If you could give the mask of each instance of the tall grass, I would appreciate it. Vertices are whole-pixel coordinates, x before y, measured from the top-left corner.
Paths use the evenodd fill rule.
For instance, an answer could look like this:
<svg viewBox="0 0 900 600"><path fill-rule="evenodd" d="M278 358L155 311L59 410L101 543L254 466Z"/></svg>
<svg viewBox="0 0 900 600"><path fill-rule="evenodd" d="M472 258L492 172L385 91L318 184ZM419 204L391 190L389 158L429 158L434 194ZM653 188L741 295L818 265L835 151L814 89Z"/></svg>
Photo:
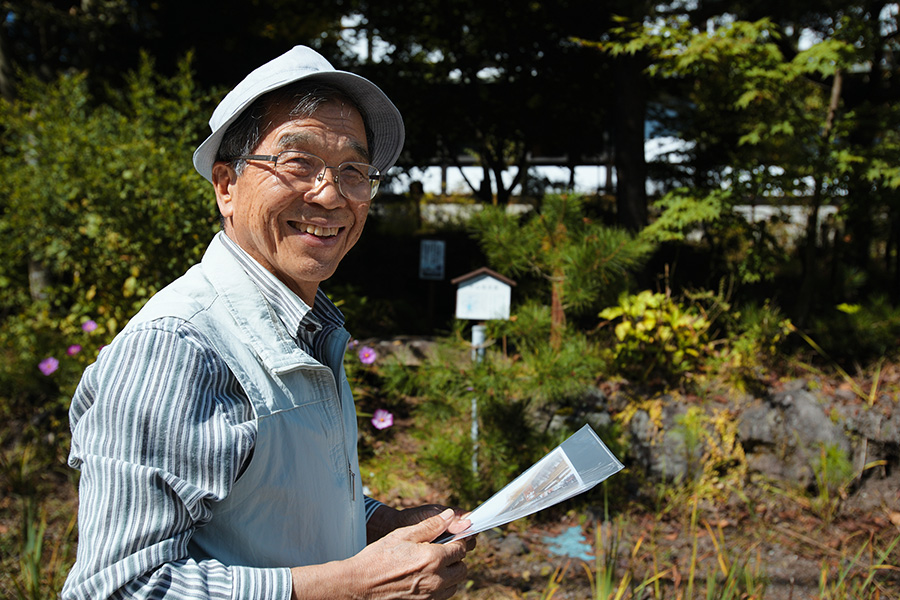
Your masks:
<svg viewBox="0 0 900 600"><path fill-rule="evenodd" d="M893 541L880 551L876 551L874 539L870 536L850 560L843 561L836 574L836 578L831 576L827 562L822 564L819 586L819 600L878 600L889 597L881 588L876 580L876 576L880 573L889 571L900 572L900 567L888 564L887 560L900 540L900 536L896 537ZM869 560L863 560L867 556Z"/></svg>
<svg viewBox="0 0 900 600"><path fill-rule="evenodd" d="M695 493L685 536L690 540L691 552L686 568L686 578L676 557L661 556L658 543L651 539L649 544L645 544L645 536L639 536L625 555L623 566L621 555L624 528L621 519L615 524L598 524L596 529L594 565L583 563L590 587L592 600L665 599L695 599L695 588L705 582L705 597L709 600L759 600L765 597L767 581L758 555L751 565L751 553L741 549L730 549L721 526L714 527L705 521L700 525L699 497ZM714 550L713 567L706 567L706 578L701 581L701 572L705 565L701 564L699 548L701 538L704 534L710 537ZM556 592L561 588L567 567L555 570L540 600L551 600Z"/></svg>
<svg viewBox="0 0 900 600"><path fill-rule="evenodd" d="M54 540L47 530L47 512L39 506L35 498L25 498L22 503L21 539L19 544L18 571L12 578L12 590L5 591L17 600L41 600L57 597L62 588L67 573L74 559L74 544L76 520L74 513L66 526Z"/></svg>
<svg viewBox="0 0 900 600"><path fill-rule="evenodd" d="M627 552L623 552L623 522L597 524L595 540L595 559L593 563L581 562L589 581L592 600L692 600L699 597L708 600L764 600L770 582L763 568L762 552L758 546L742 547L730 544L721 525L714 525L700 518L696 495L689 520L683 533L692 550L686 565L679 564L677 557L661 556L656 541L643 535L638 537ZM842 554L836 571L827 561L823 562L820 575L818 597L822 600L881 600L892 596L896 589L885 589L878 576L900 572L900 567L889 562L900 541L900 535L880 549L872 534L870 538L859 547L853 555ZM562 589L570 564L566 564L554 570L539 600L551 600ZM705 536L713 545L712 552L700 552L701 540ZM701 561L701 554L712 560Z"/></svg>

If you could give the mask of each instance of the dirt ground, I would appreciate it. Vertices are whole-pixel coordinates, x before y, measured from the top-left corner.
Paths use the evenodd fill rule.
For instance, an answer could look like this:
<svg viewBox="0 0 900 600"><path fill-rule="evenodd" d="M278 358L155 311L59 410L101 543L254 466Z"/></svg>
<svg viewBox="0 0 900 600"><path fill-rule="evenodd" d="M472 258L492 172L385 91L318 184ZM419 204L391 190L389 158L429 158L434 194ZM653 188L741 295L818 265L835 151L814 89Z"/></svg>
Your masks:
<svg viewBox="0 0 900 600"><path fill-rule="evenodd" d="M574 528L582 533L585 548L596 557L597 528L600 524L605 553L618 540L613 581L616 586L628 572L634 585L661 572L659 597L648 591L624 598L685 598L695 538L697 543L693 598L706 598L706 575L721 568L718 557L724 553L729 561L744 561L766 584L763 595L754 597L769 600L818 600L826 596L821 593L820 579L823 567L828 569L828 583L835 583L843 571L860 583L870 572L865 566L878 562L867 547L860 554L858 548L875 540L878 548L884 548L900 535L900 517L884 514L841 514L830 523L825 523L791 500L759 504L754 515L744 508L707 506L698 513L696 536L691 533L688 514L666 518L637 506L603 523L601 517L574 499L545 512L478 535L478 545L468 558L469 582L455 597L464 600L596 600L591 581L598 569L596 561L562 556L552 551L552 540ZM900 544L883 562L891 567L879 570L871 589L881 594L864 598L900 599ZM0 536L9 540L20 524L11 520L10 499L0 499ZM0 573L0 596L14 598L10 569L15 567L16 557L6 555ZM67 525L60 509L60 518L48 524L47 548L51 548ZM61 482L55 503L58 509L76 502L71 486ZM433 489L420 498L405 497L397 507L435 501L442 491ZM848 567L855 557L857 567ZM716 543L725 546L717 552Z"/></svg>
<svg viewBox="0 0 900 600"><path fill-rule="evenodd" d="M597 527L604 541L600 545L601 558L617 546L612 579L616 586L627 573L634 586L661 573L658 589L623 598L685 598L694 555L694 598L706 598L706 579L711 572L723 586L722 565L743 564L765 588L762 594L753 598L770 600L816 600L833 596L823 593L822 574L826 569L825 592L843 576L859 584L874 571L867 567L881 565L868 589L881 595L860 597L900 600L900 541L882 561L872 547L883 550L900 537L900 514L885 507L858 511L849 500L828 523L815 515L805 499L751 486L724 501L699 503L693 530L689 497L685 494L680 507L652 505L654 500L638 499L604 521L604 510L576 497L557 506L478 536L478 545L468 558L469 584L456 596L464 600L597 600L590 581L597 576ZM393 490L377 490L376 497L392 500L396 508L443 501L447 493L433 484L407 487L421 493L398 498ZM587 554L576 559L554 552L554 540L574 529L581 533ZM415 457L415 442L398 432L390 443Z"/></svg>
<svg viewBox="0 0 900 600"><path fill-rule="evenodd" d="M468 556L469 582L456 596L462 600L604 600L591 589L599 570L596 558L599 551L601 564L612 564L612 583L617 586L627 575L634 587L658 575L658 581L643 591L623 598L687 598L688 584L693 581L693 598L706 598L706 578L713 573L721 583L723 572L742 564L765 589L760 595L732 597L780 600L810 600L822 598L872 598L900 600L900 512L870 503L862 509L851 499L827 522L810 509L809 499L750 485L724 500L699 503L692 525L689 495L668 503L635 495L625 507L617 506L606 520L603 509L591 504L601 502L602 496L578 497L534 515L478 535L478 547ZM64 532L71 527L77 501L71 476L62 475L40 500L50 517L44 542L45 569L66 574L65 560L74 560L74 545L66 548ZM18 543L22 524L19 499L0 496L0 597L17 598L11 577L19 570ZM375 496L399 508L426 503L443 503L449 494L437 484L419 481L400 490L373 490ZM390 443L402 456L416 456L416 442L399 420ZM574 532L582 537L580 558L565 556L553 550L554 540ZM871 575L867 594L859 597L826 593L843 577L853 585L861 585ZM900 473L884 481L896 498ZM882 558L877 552L897 542L888 556ZM602 543L596 543L599 526ZM603 560L614 552L615 559Z"/></svg>
<svg viewBox="0 0 900 600"><path fill-rule="evenodd" d="M816 600L823 597L820 581L823 567L828 569L827 581L833 585L856 554L860 545L876 537L884 547L900 534L900 528L881 518L866 519L844 518L826 526L814 518L789 510L769 519L733 521L720 515L718 522L712 525L714 534L721 532L728 547L725 551L731 561L748 560L748 567L757 569L757 580L765 582L764 594L756 597L774 600ZM478 546L469 560L471 586L459 597L467 599L519 599L544 598L550 589L549 580L557 569L564 569L559 586L552 597L557 600L579 600L594 598L589 577L597 575L595 562L560 556L549 552L546 537L557 535L569 526L578 526L578 518L568 515L555 522L536 523L520 531L489 532L479 536ZM703 528L697 536L689 535L682 523L659 521L655 515L633 513L618 524L622 529L613 582L617 586L628 571L635 585L660 572L660 564L669 565L660 581L663 598L675 598L686 590L695 536L698 545L693 597L706 598L706 577L720 569L717 551L711 535ZM896 569L880 571L872 590L877 586L882 598L900 598L900 573ZM846 572L858 580L866 576L873 557L865 550L857 567ZM900 565L900 550L896 546L888 561L893 565ZM585 524L586 540L593 540L596 526ZM642 543L634 554L639 539ZM642 598L656 597L647 593ZM724 577L718 572L720 583Z"/></svg>

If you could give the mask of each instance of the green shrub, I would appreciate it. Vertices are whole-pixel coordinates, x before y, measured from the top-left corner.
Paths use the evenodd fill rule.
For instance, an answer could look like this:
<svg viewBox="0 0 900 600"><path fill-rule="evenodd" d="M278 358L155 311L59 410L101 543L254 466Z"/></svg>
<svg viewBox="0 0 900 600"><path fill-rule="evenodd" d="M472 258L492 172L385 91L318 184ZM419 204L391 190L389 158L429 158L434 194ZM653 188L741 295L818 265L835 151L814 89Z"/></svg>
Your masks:
<svg viewBox="0 0 900 600"><path fill-rule="evenodd" d="M643 380L658 378L670 382L680 382L687 374L700 369L711 348L706 335L710 326L709 320L692 308L684 308L665 294L651 292L647 290L634 295L621 295L618 305L604 309L598 316L610 322L614 322L614 346L611 352L613 368L620 374L630 379Z"/></svg>
<svg viewBox="0 0 900 600"><path fill-rule="evenodd" d="M487 352L482 362L471 362L464 346L452 345L415 370L412 379L406 381L406 390L419 398L417 421L420 429L416 433L425 443L420 459L430 477L447 485L454 499L464 505L471 505L484 500L529 466L548 449L530 411L532 395L521 395L522 365L494 351ZM477 449L471 438L473 399L476 404L478 431ZM478 474L472 474L473 456L477 453Z"/></svg>
<svg viewBox="0 0 900 600"><path fill-rule="evenodd" d="M555 438L568 432L548 432L549 421L558 410L576 408L595 381L602 364L597 347L583 334L567 330L561 348L553 350L547 345L545 334L549 326L548 310L532 304L508 322L491 322L488 328L490 342L482 361L472 361L470 347L459 328L455 336L443 339L418 366L405 365L395 360L378 361L378 395L382 404L395 402L402 397L409 398L416 427L412 433L423 442L423 451L418 458L428 477L446 485L455 501L467 506L484 500L528 467L561 440ZM477 448L471 437L474 399L476 406L478 426ZM473 458L477 460L477 474L472 473Z"/></svg>
<svg viewBox="0 0 900 600"><path fill-rule="evenodd" d="M785 317L781 309L769 300L761 304L749 303L734 311L726 302L720 307L721 311L715 322L720 331L718 337L714 342L715 351L709 358L707 364L711 371L719 374L729 383L742 390L761 390L764 383L766 370L774 366L778 358L785 349L792 329L791 321Z"/></svg>
<svg viewBox="0 0 900 600"><path fill-rule="evenodd" d="M551 344L556 348L563 335L567 317L587 314L629 286L632 271L643 265L653 248L653 244L624 230L606 225L588 214L583 197L571 194L545 196L538 211L528 213L523 217L510 214L504 209L489 207L475 214L470 222L473 232L489 262L499 271L514 277L523 276L535 277L543 287L538 299L552 307L550 336Z"/></svg>
<svg viewBox="0 0 900 600"><path fill-rule="evenodd" d="M863 304L842 304L812 319L809 329L809 334L818 344L827 356L846 366L853 362L864 363L869 360L894 355L900 340L900 308L893 305L889 298L883 295L873 295Z"/></svg>
<svg viewBox="0 0 900 600"><path fill-rule="evenodd" d="M842 501L846 498L848 490L856 475L849 454L839 446L834 444L822 444L819 455L813 461L813 468L816 484L816 494L811 503L814 512L829 523L839 508Z"/></svg>
<svg viewBox="0 0 900 600"><path fill-rule="evenodd" d="M145 59L139 70L127 76L126 90L112 91L105 105L90 97L84 74L66 74L50 84L27 78L14 102L0 101L0 178L5 184L0 195L0 335L3 352L0 370L0 405L25 420L56 405L64 412L50 432L66 433L64 410L85 365L93 360L100 345L107 342L153 293L197 261L218 225L215 204L209 185L192 169L191 154L197 141L204 136L211 102L194 84L187 59L173 78L156 75L151 61ZM55 369L38 370L45 358L59 362ZM98 326L88 333L80 327L89 320Z"/></svg>

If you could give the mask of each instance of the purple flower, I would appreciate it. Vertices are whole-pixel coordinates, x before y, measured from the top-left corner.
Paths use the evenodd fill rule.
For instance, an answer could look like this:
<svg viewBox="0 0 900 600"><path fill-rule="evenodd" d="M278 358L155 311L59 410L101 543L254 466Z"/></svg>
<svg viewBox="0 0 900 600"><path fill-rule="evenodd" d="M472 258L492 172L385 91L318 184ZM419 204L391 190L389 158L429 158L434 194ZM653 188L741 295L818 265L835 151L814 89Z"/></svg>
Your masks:
<svg viewBox="0 0 900 600"><path fill-rule="evenodd" d="M377 409L374 414L371 420L372 425L377 429L382 430L392 426L394 418L391 412L384 409Z"/></svg>
<svg viewBox="0 0 900 600"><path fill-rule="evenodd" d="M88 320L82 324L82 330L86 332L91 332L97 329L98 325L94 320Z"/></svg>
<svg viewBox="0 0 900 600"><path fill-rule="evenodd" d="M73 344L75 345L70 345L67 349L67 354L70 356L77 354L82 350L82 346L77 344Z"/></svg>
<svg viewBox="0 0 900 600"><path fill-rule="evenodd" d="M56 358L52 357L47 357L39 363L38 367L41 372L46 376L50 375L57 370L59 366L59 362Z"/></svg>
<svg viewBox="0 0 900 600"><path fill-rule="evenodd" d="M355 339L351 339L348 345L350 349L351 348L354 348L359 345L359 341Z"/></svg>
<svg viewBox="0 0 900 600"><path fill-rule="evenodd" d="M360 361L364 364L370 364L374 363L377 358L377 354L373 348L367 346L363 346L359 351L358 354Z"/></svg>

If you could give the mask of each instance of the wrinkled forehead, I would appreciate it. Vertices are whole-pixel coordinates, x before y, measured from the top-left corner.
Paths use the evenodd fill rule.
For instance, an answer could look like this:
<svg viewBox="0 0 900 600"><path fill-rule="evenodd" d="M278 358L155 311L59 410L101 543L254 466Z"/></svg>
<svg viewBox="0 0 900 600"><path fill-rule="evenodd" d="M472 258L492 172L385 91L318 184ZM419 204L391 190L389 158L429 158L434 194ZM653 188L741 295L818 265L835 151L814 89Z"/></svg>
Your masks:
<svg viewBox="0 0 900 600"><path fill-rule="evenodd" d="M334 129L358 129L361 143L368 149L372 146L372 135L364 113L347 95L334 88L308 83L304 83L272 91L259 100L264 116L261 120L261 137L264 137L274 129L290 121L314 117ZM367 156L369 150L363 150Z"/></svg>
<svg viewBox="0 0 900 600"><path fill-rule="evenodd" d="M294 149L315 151L324 147L338 145L342 149L352 150L359 159L368 161L370 157L367 141L367 134L363 118L360 112L352 103L342 98L334 98L318 104L313 110L297 111L293 102L283 102L271 105L267 112L268 126L261 137L274 143L279 150Z"/></svg>

